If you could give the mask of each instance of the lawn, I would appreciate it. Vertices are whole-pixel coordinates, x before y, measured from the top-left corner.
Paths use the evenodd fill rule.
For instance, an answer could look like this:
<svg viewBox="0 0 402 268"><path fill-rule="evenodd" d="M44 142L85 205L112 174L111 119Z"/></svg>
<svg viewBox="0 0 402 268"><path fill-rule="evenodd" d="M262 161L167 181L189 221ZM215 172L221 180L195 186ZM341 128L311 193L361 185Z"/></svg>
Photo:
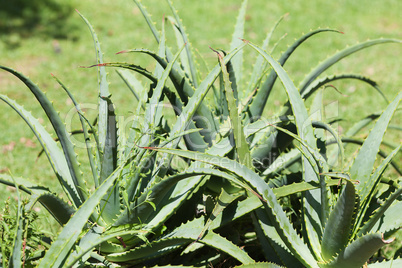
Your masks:
<svg viewBox="0 0 402 268"><path fill-rule="evenodd" d="M85 24L73 9L79 10L93 25L101 42L106 62L122 61L133 62L149 68L149 58L131 54L115 55L119 51L132 48L145 48L156 49L155 42L141 14L132 1L126 0L113 1L95 0L79 1L63 1L71 10L59 30L54 28L51 21L35 26L28 32L21 29L0 34L0 64L11 67L26 74L44 90L63 116L70 116L73 106L50 74L54 74L66 84L82 104L97 104L97 73L95 69L84 69L79 67L95 64L95 55L91 36ZM282 38L273 55L277 57L294 40L311 29L328 28L337 29L345 34L324 33L312 38L308 43L304 44L286 64L289 75L297 82L303 79L303 75L323 59L348 45L363 41L382 37L402 39L402 18L400 14L402 2L398 0L370 1L312 1L306 2L249 0L245 39L260 45L266 34L283 14L289 13L274 34L273 41ZM210 66L216 62L216 55L208 47L229 49L232 32L241 0L224 1L218 0L191 1L175 0L174 3L179 12L191 41ZM52 188L57 184L45 157L36 158L41 147L24 122L7 105L1 104L0 109L0 149L2 154L0 172L8 173L37 181ZM402 88L402 70L401 66L402 48L401 44L385 44L362 51L339 63L331 69L331 73L356 73L369 76L379 84L386 97L391 100ZM370 113L383 110L387 105L370 86L355 81L334 83L341 95L330 89L326 97L337 104L335 113L347 121L339 123L341 127ZM0 93L15 99L46 123L45 116L31 94L22 84L5 72L0 71ZM110 69L110 89L119 109L116 113L123 114L135 110L136 103L114 70ZM163 15L169 16L171 13L165 1L149 0L144 2L160 30ZM279 105L284 93L279 90L268 106ZM1 203L10 195L11 188L0 187ZM389 138L394 142L401 142L400 135L391 132ZM169 27L167 42L174 44L174 37ZM245 53L252 59L254 55L249 48ZM402 123L401 119L395 116L393 123Z"/></svg>

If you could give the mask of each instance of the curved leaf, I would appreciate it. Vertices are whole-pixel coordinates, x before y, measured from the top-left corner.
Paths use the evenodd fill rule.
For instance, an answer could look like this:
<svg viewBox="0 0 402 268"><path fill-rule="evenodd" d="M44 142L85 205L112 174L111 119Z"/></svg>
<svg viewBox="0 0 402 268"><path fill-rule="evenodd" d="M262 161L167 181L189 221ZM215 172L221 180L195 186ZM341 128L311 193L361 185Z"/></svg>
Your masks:
<svg viewBox="0 0 402 268"><path fill-rule="evenodd" d="M356 195L354 185L350 181L346 181L346 186L343 191L334 208L331 212L328 220L325 227L324 232L322 239L322 256L325 261L329 261L341 251L345 248L349 240L350 234L353 227L352 219L356 205Z"/></svg>

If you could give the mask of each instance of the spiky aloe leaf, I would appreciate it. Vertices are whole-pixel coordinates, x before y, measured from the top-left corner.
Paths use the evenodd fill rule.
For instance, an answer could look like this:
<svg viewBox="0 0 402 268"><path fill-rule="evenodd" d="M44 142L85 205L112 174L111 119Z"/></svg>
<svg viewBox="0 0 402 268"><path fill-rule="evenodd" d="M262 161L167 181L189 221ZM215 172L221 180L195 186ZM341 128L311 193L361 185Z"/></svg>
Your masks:
<svg viewBox="0 0 402 268"><path fill-rule="evenodd" d="M402 41L393 39L376 39L360 43L356 45L352 46L340 51L321 63L310 72L299 85L300 93L304 94L308 86L320 75L326 70L334 64L344 58L358 51L371 46L379 44L390 43L402 43Z"/></svg>
<svg viewBox="0 0 402 268"><path fill-rule="evenodd" d="M68 221L75 212L75 210L63 200L55 195L49 192L50 193L34 194L31 196L30 201L26 206L27 209L32 209L36 202L40 202L49 212L60 225L62 226L68 222Z"/></svg>
<svg viewBox="0 0 402 268"><path fill-rule="evenodd" d="M244 92L248 93L251 92L255 89L256 89L258 84L261 82L262 76L266 67L265 59L261 56L263 55L258 55L255 63L253 69L250 80L248 83L248 87L246 91ZM285 14L277 21L265 38L261 47L263 50L267 50L268 47L272 37L273 33L279 24L287 15L288 14ZM246 106L244 110L248 109ZM250 104L246 104L247 106Z"/></svg>
<svg viewBox="0 0 402 268"><path fill-rule="evenodd" d="M93 256L92 251L98 247L102 250L103 246L98 246L105 242L115 240L124 236L131 235L136 235L140 236L147 232L133 228L131 229L114 232L105 231L104 228L97 226L93 226L80 240L74 251L68 257L65 264L65 267L73 267L73 265L77 265L79 263L83 263L91 257ZM110 262L105 259L106 263Z"/></svg>
<svg viewBox="0 0 402 268"><path fill-rule="evenodd" d="M302 98L307 99L312 94L319 88L333 81L347 79L353 79L364 82L370 85L376 89L378 93L382 96L387 103L389 103L388 99L386 97L376 82L369 78L361 75L353 74L343 74L339 75L336 75L328 76L318 80L316 80L316 82L310 84L302 94Z"/></svg>
<svg viewBox="0 0 402 268"><path fill-rule="evenodd" d="M271 71L268 77L257 92L257 95L253 98L253 102L251 103L250 110L252 118L259 118L262 114L274 84L278 76L275 71ZM295 50L305 41L316 34L323 32L340 32L335 30L329 29L317 29L319 30L312 31L304 35L293 43L282 55L278 62L282 67Z"/></svg>
<svg viewBox="0 0 402 268"><path fill-rule="evenodd" d="M327 267L342 268L350 268L361 267L367 262L369 258L383 246L392 242L394 239L387 240L383 240L382 234L376 233L368 234L364 236L358 238L347 246L346 248L329 263L324 263L320 264L320 267L327 268Z"/></svg>
<svg viewBox="0 0 402 268"><path fill-rule="evenodd" d="M230 46L230 50L234 50L237 47L242 44L242 40L244 37L244 28L246 17L247 4L247 0L244 0L239 10L239 13L236 22L235 28L232 36L232 40ZM234 75L235 73L236 78L235 80L237 85L242 85L242 78L243 70L242 72L243 64L243 51L239 51L230 61L233 67ZM243 96L240 94L244 92L238 92L239 96Z"/></svg>
<svg viewBox="0 0 402 268"><path fill-rule="evenodd" d="M25 210L27 211L31 210L34 204L39 201L49 212L61 225L65 224L69 220L71 216L75 211L75 209L60 198L51 193L49 189L45 187L31 183L31 182L21 178L17 177L12 177L8 175L4 174L0 174L0 182L6 185L13 186L17 185L18 188L31 195L30 200L25 206Z"/></svg>
<svg viewBox="0 0 402 268"><path fill-rule="evenodd" d="M119 177L123 167L123 165L115 170L93 193L82 205L64 227L41 261L39 265L40 268L55 267L61 267L70 253L73 246L76 242L84 227L88 219L92 214L101 200L115 183L116 179Z"/></svg>
<svg viewBox="0 0 402 268"><path fill-rule="evenodd" d="M385 260L381 262L372 263L368 264L367 268L397 268L402 266L402 260L401 258L397 258L397 259L388 260L388 261Z"/></svg>
<svg viewBox="0 0 402 268"><path fill-rule="evenodd" d="M329 218L325 227L324 232L322 239L321 252L324 261L329 261L335 256L341 252L346 246L349 240L353 226L353 222L352 221L357 199L354 185L350 181L346 181L346 186L343 191L334 208L330 213Z"/></svg>
<svg viewBox="0 0 402 268"><path fill-rule="evenodd" d="M361 209L363 212L360 214L364 215L368 209L369 207L370 202L375 196L377 192L377 188L383 174L385 170L391 161L401 149L402 145L400 145L400 146L394 149L381 163L370 177L370 181L371 181L373 186L371 191L368 195L366 201L363 205ZM377 212L374 218L372 218L362 226L362 228L359 232L360 234L364 234L370 232L371 229L376 222L383 215L381 214L385 212L385 208L383 203L382 206L382 213ZM392 204L388 201L386 202L387 206L391 205Z"/></svg>
<svg viewBox="0 0 402 268"><path fill-rule="evenodd" d="M111 97L108 86L107 75L105 66L103 66L103 56L98 38L94 29L87 19L77 11L88 27L91 33L93 39L96 52L98 71L99 95L98 126L98 137L100 150L100 162L98 163L99 173L99 184L100 184L113 173L117 166L117 130L115 109L110 97ZM102 216L107 222L112 222L114 217L115 217L120 205L120 200L118 192L119 188L118 186L113 188L107 201L102 200L101 205L103 213Z"/></svg>
<svg viewBox="0 0 402 268"><path fill-rule="evenodd" d="M107 144L108 126L109 105L108 101L110 97L110 93L108 88L108 84L106 75L106 71L104 66L102 66L103 62L103 54L101 50L99 41L95 31L90 23L82 14L77 11L78 13L87 25L93 38L96 55L98 66L98 72L99 94L99 120L98 124L99 128L98 131L99 137L100 147L103 153L106 148L107 150L106 142Z"/></svg>
<svg viewBox="0 0 402 268"><path fill-rule="evenodd" d="M202 101L196 111L193 119L196 123L197 127L205 129L210 130L203 133L204 139L207 143L211 144L214 139L214 134L218 131L218 127L215 122L216 120L213 116L211 110ZM171 104L180 109L188 102L188 98L193 96L194 92L194 89L184 74L182 74L176 67L175 69L175 63L169 74L180 100L183 104L174 102ZM131 69L140 73L150 79L155 83L157 83L157 79L152 75L149 74L142 69L137 66L131 64L121 63L110 63L105 66L113 66ZM155 59L163 68L166 68L168 64L168 61L164 59L154 52L146 49L134 49L130 50L126 50L121 52L131 52L144 53L149 55ZM200 151L204 151L207 146L202 143L197 145L202 148L202 150L195 148ZM173 98L169 98L170 100Z"/></svg>
<svg viewBox="0 0 402 268"><path fill-rule="evenodd" d="M302 265L290 252L286 247L282 240L267 216L261 208L255 210L253 214L253 222L256 229L257 239L263 244L267 244L264 251L266 259L272 261L279 264L283 264L287 267L302 267Z"/></svg>
<svg viewBox="0 0 402 268"><path fill-rule="evenodd" d="M308 145L315 149L316 145L313 129L305 107L298 91L289 77L281 65L277 62L269 55L258 47L250 43L248 44L255 49L259 53L264 56L265 60L270 64L280 79L284 87L289 99L295 120L298 133L302 140L305 140ZM309 241L316 256L319 257L320 245L318 236L322 231L322 225L324 221L322 217L321 208L312 205L319 203L322 199L320 194L320 190L313 190L305 193L304 202L306 229L309 237L310 237ZM323 179L320 180L319 176L310 163L307 158L303 158L303 177L305 181L321 181L322 185L321 188L326 187ZM307 148L303 147L303 151L307 151Z"/></svg>
<svg viewBox="0 0 402 268"><path fill-rule="evenodd" d="M24 254L23 240L24 226L25 221L24 216L24 207L22 204L22 202L18 187L16 184L16 191L18 200L17 211L16 220L16 224L17 224L14 236L13 244L13 248L11 254L9 263L9 267L22 267L23 263L22 258Z"/></svg>
<svg viewBox="0 0 402 268"><path fill-rule="evenodd" d="M113 226L117 226L126 224L139 223L139 222L146 223L150 223L150 216L156 208L156 213L160 212L160 209L166 206L171 206L171 203L176 203L177 201L172 192L172 187L178 184L180 181L194 177L194 179L183 183L183 186L187 184L190 186L192 181L196 182L202 175L217 173L218 171L214 171L208 172L208 169L189 169L183 173L179 173L168 177L158 182L156 182L142 193L136 202L131 204L118 218L113 224ZM175 192L182 192L182 189L178 189L181 190ZM153 205L149 204L148 199ZM192 188L186 190L190 191ZM161 202L165 200L165 203Z"/></svg>
<svg viewBox="0 0 402 268"><path fill-rule="evenodd" d="M242 194L241 192L239 193L230 194L226 192L224 188L222 188L221 193L218 198L212 212L199 236L198 235L197 241L201 239L202 239L203 235L207 232L210 226L217 216L221 214L224 209L235 200L241 196Z"/></svg>
<svg viewBox="0 0 402 268"><path fill-rule="evenodd" d="M232 88L228 71L223 61L223 53L216 51L219 59L223 76L223 81L226 99L228 106L230 121L236 149L238 158L240 163L246 165L249 169L253 169L253 166L250 152L246 138L244 132L244 128L241 121L239 117L236 101L233 88ZM245 4L247 1L244 1Z"/></svg>
<svg viewBox="0 0 402 268"><path fill-rule="evenodd" d="M109 260L120 262L142 259L146 259L153 258L164 253L171 248L176 248L181 245L195 241L202 230L202 226L190 222L182 225L160 239L152 242L150 247L149 245L138 247L126 252L107 255ZM255 262L247 253L229 241L217 234L211 231L209 231L199 242L223 251L241 262L246 264ZM194 223L198 223L199 219L196 219Z"/></svg>
<svg viewBox="0 0 402 268"><path fill-rule="evenodd" d="M381 144L382 139L390 120L398 105L402 98L402 93L399 93L382 114L361 147L357 156L356 157L354 162L349 171L351 176L352 180L358 180L361 182L356 187L361 200L362 204L366 203L366 199L367 199L375 184L375 181L370 180L370 175L373 169L374 163ZM359 224L362 219L362 213L365 211L360 211L357 217ZM355 228L354 235L357 231Z"/></svg>
<svg viewBox="0 0 402 268"><path fill-rule="evenodd" d="M378 225L379 231L384 232L402 227L401 221L401 217L399 217L399 212L398 210L401 206L401 202L397 202L396 204L393 204L396 199L402 194L402 188L399 183L399 186L381 205L379 209L374 212L367 222L366 221L359 231L358 235L364 234L368 232ZM388 220L383 220L382 219L380 223L379 220L384 218Z"/></svg>
<svg viewBox="0 0 402 268"><path fill-rule="evenodd" d="M280 266L270 262L260 262L256 263L250 264L245 264L238 266L235 267L237 268L283 268L283 266Z"/></svg>
<svg viewBox="0 0 402 268"><path fill-rule="evenodd" d="M189 45L186 48L187 60L189 68L190 73L194 87L198 87L197 72L196 66L194 61L192 52L191 51L191 46ZM173 6L172 1L168 0L166 0L170 7L183 38L183 42L187 44L189 44L189 41L185 32L185 30L181 20L178 15L178 13Z"/></svg>
<svg viewBox="0 0 402 268"><path fill-rule="evenodd" d="M69 97L72 101L78 113L80 120L82 129L84 136L85 143L87 151L88 158L90 165L93 177L93 180L95 184L95 187L97 187L99 183L98 177L97 170L95 166L95 161L91 148L92 148L92 144L90 142L89 133L86 125L88 124L92 130L94 128L93 127L85 117L82 110L81 110L80 106L74 97L68 89L56 76L52 75L55 79L65 91L67 93ZM96 134L94 134L96 146L99 146L98 141ZM99 152L100 151L96 150L96 156L99 163Z"/></svg>
<svg viewBox="0 0 402 268"><path fill-rule="evenodd" d="M306 245L302 241L296 232L293 228L281 207L276 200L276 197L272 191L267 185L264 180L251 170L237 162L229 159L202 153L185 151L175 149L161 148L148 148L150 149L166 153L169 153L220 167L237 175L241 183L247 183L254 189L265 205L267 213L270 215L274 225L281 238L292 253L307 267L317 267L316 262L313 256Z"/></svg>
<svg viewBox="0 0 402 268"><path fill-rule="evenodd" d="M78 182L76 185L76 182L71 175L73 173L67 172L70 170L68 160L63 153L59 148L56 143L51 136L39 122L36 118L35 118L27 111L23 107L19 105L13 100L4 95L0 95L0 99L7 103L10 107L14 109L27 124L31 129L34 133L41 145L48 159L50 164L56 175L61 185L69 198L73 203L75 207L79 207L82 201L79 195ZM58 127L58 124L62 124L61 122L57 122Z"/></svg>

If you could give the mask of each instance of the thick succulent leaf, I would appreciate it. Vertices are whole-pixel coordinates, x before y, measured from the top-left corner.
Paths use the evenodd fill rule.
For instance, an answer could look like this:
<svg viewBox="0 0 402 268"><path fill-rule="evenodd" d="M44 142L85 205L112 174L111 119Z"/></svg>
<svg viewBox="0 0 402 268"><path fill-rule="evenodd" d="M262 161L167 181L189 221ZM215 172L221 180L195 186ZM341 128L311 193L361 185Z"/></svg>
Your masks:
<svg viewBox="0 0 402 268"><path fill-rule="evenodd" d="M253 92L252 91L257 88L259 83L261 82L262 76L266 68L266 62L262 56L263 55L258 55L255 63L253 69L250 80L248 84L248 88L245 93ZM284 18L287 14L285 14L278 20L267 35L262 44L261 48L266 51L269 46L270 41L273 34L275 30L279 24ZM247 109L249 108L244 108Z"/></svg>
<svg viewBox="0 0 402 268"><path fill-rule="evenodd" d="M198 237L196 241L201 240L206 231L207 232L210 226L217 216L221 214L224 209L230 204L242 195L242 193L236 193L230 194L226 192L224 188L222 188L221 193L218 198L212 212L211 213L202 231Z"/></svg>
<svg viewBox="0 0 402 268"><path fill-rule="evenodd" d="M272 57L258 47L250 43L249 44L267 60L280 79L285 89L294 115L298 134L302 140L305 140L308 145L315 149L316 145L313 128L306 109L298 91L286 72L279 63L275 61ZM322 232L322 224L324 220L322 217L321 208L312 205L321 202L320 190L313 190L305 193L304 202L306 230L310 238L309 241L316 256L319 256L319 249L320 247L318 235ZM319 176L307 158L303 158L303 179L306 181L319 181ZM303 146L303 151L307 152L307 148ZM326 187L324 182L322 187Z"/></svg>
<svg viewBox="0 0 402 268"><path fill-rule="evenodd" d="M218 127L215 119L210 109L206 106L204 102L201 102L198 108L195 113L193 119L195 122L197 127L205 129L210 130L203 133L205 141L211 144L214 139L214 134L218 131ZM174 64L169 74L178 95L182 103L185 104L188 102L188 98L193 96L194 92L194 88L189 82L186 76L177 69ZM155 59L163 68L167 68L168 62L155 53L149 50L145 49L133 49L124 51L125 52L131 52L144 53L149 55ZM133 66L132 64L118 63L111 63L107 66L113 66L131 69ZM143 72L142 69L137 70L138 68L136 66L134 70L141 73L140 71L155 83L157 83L157 79L151 75ZM185 105L180 105L178 102L174 105L181 109ZM203 149L204 152L206 146L202 146L202 144L200 144ZM186 47L189 45L187 43Z"/></svg>
<svg viewBox="0 0 402 268"><path fill-rule="evenodd" d="M253 222L256 229L257 238L262 245L266 259L278 263L283 264L287 267L302 268L303 266L287 249L285 244L281 240L279 235L272 224L264 211L260 208L255 211L255 217L252 213L253 218ZM267 245L264 248L264 244L269 244Z"/></svg>
<svg viewBox="0 0 402 268"><path fill-rule="evenodd" d="M344 145L351 144L363 145L364 141L365 140L354 138L341 138L341 140ZM402 175L402 170L395 161L394 162L392 159L391 164L395 170L399 175ZM387 153L384 150L380 149L379 149L377 154L383 158L385 159L387 157ZM329 145L337 142L331 140L326 143ZM387 143L386 142L382 142L382 145L387 145ZM393 149L395 149L395 147L390 147Z"/></svg>
<svg viewBox="0 0 402 268"><path fill-rule="evenodd" d="M275 195L265 182L264 180L251 170L235 161L229 159L202 153L185 151L165 148L148 148L150 149L173 154L198 161L217 166L231 172L235 173L238 177L243 179L239 182L249 184L251 188L255 190L255 194L259 196L266 208L267 213L271 216L274 225L281 238L290 250L299 260L301 262L308 267L316 267L314 258L311 254L307 246L305 245L291 225L286 215L277 201Z"/></svg>
<svg viewBox="0 0 402 268"><path fill-rule="evenodd" d="M165 19L163 15L162 22L162 26L160 40L158 48L158 56L164 59L166 58L166 44L165 25ZM155 67L154 71L154 75L158 80L161 78L163 70L163 67L157 64ZM183 45L179 46L182 47L183 47Z"/></svg>
<svg viewBox="0 0 402 268"><path fill-rule="evenodd" d="M253 166L250 152L246 138L244 132L244 128L241 121L239 117L236 101L229 77L229 74L226 66L223 61L223 53L217 52L223 76L223 81L226 99L228 106L230 121L236 149L238 158L240 163L246 165L249 169L253 169ZM247 1L243 2L246 3Z"/></svg>
<svg viewBox="0 0 402 268"><path fill-rule="evenodd" d="M246 17L247 4L248 0L244 0L240 8L235 27L232 37L230 48L231 51L242 44L242 40L244 37L244 28ZM243 51L239 51L230 61L233 67L233 70L236 77L236 81L237 85L242 85L242 78L243 70L242 72L243 64ZM241 94L241 92L238 93ZM238 95L241 96L243 95Z"/></svg>
<svg viewBox="0 0 402 268"><path fill-rule="evenodd" d="M392 242L394 240L384 240L381 234L377 233L372 234L368 234L364 236L358 238L347 246L345 250L335 257L333 261L323 264L325 263L320 264L320 267L327 268L327 267L342 268L352 268L361 267L367 262L369 258L383 246Z"/></svg>
<svg viewBox="0 0 402 268"><path fill-rule="evenodd" d="M253 101L250 107L250 111L253 118L259 118L262 114L274 84L278 76L277 73L273 70L257 92L257 95L253 99ZM323 32L339 32L331 29L317 29L319 30L312 31L304 35L293 43L282 55L278 62L282 67L295 50L305 41L316 34Z"/></svg>
<svg viewBox="0 0 402 268"><path fill-rule="evenodd" d="M151 213L152 215L156 207L155 213L160 212L160 209L166 206L169 206L177 201L176 197L172 191L173 187L181 193L175 195L179 196L184 192L189 192L191 189L175 187L173 186L184 186L187 184L192 185L204 175L208 175L225 176L225 173L215 170L203 168L190 168L183 173L179 173L168 177L160 181L155 183L145 191L140 196L136 202L130 205L130 208L120 215L113 225L116 226L135 223L149 223ZM193 178L187 182L179 183L181 180ZM145 201L149 200L153 205ZM169 213L173 213L173 209L172 211Z"/></svg>
<svg viewBox="0 0 402 268"><path fill-rule="evenodd" d="M160 239L152 242L151 246L147 245L130 250L123 253L117 253L108 255L108 260L120 262L138 260L154 258L159 255L164 254L173 249L173 250L184 244L188 244L195 241L202 230L202 227L190 227L183 225L167 235ZM224 252L235 258L244 264L253 263L254 261L247 253L229 241L217 234L211 231L209 231L199 242L215 248Z"/></svg>
<svg viewBox="0 0 402 268"><path fill-rule="evenodd" d="M392 116L402 98L402 93L399 93L397 97L391 102L378 120L374 127L371 131L369 135L364 142L358 153L350 170L351 179L361 181L356 187L362 203L364 203L368 197L374 186L374 182L370 180L370 176L373 170L374 163L385 132Z"/></svg>
<svg viewBox="0 0 402 268"><path fill-rule="evenodd" d="M381 262L372 263L368 264L367 268L397 268L402 267L402 259L400 258L397 259L385 260Z"/></svg>
<svg viewBox="0 0 402 268"><path fill-rule="evenodd" d="M92 35L96 52L98 71L99 95L98 127L98 136L100 151L100 163L98 163L99 172L99 184L100 184L113 173L117 166L117 130L115 110L112 102L110 98L111 97L108 86L107 75L105 66L103 66L103 56L98 38L92 26L89 22L80 12L79 14L87 25ZM119 191L119 186L112 188L112 191L109 195L108 200L104 200L100 203L103 212L102 216L107 222L111 222L116 215L120 205Z"/></svg>
<svg viewBox="0 0 402 268"><path fill-rule="evenodd" d="M7 103L10 107L14 109L27 124L31 129L37 138L41 145L48 159L50 164L56 175L61 185L65 191L67 195L77 208L81 202L77 187L78 186L73 179L68 171L69 167L67 159L63 153L59 148L56 143L51 136L46 130L39 122L36 118L35 118L27 111L23 107L19 105L13 100L10 99L6 96L0 94L0 99ZM21 185L26 185L26 183L21 183Z"/></svg>
<svg viewBox="0 0 402 268"><path fill-rule="evenodd" d="M34 194L31 196L30 201L26 206L27 209L32 209L36 202L40 202L49 212L58 223L62 226L68 222L68 221L75 212L75 209L63 200L52 193L48 192L49 193Z"/></svg>
<svg viewBox="0 0 402 268"><path fill-rule="evenodd" d="M400 146L393 150L381 163L376 169L374 173L370 175L370 180L369 180L372 185L372 190L367 197L366 201L360 209L362 211L360 215L363 218L370 205L371 200L374 198L377 193L377 188L383 174L385 170L391 161L397 154L401 150L402 144ZM375 217L371 217L369 221L364 224L359 232L361 234L367 233L371 231L371 229L376 222L381 217L385 210L384 204L382 204L382 210L381 208L382 213L376 212ZM386 205L392 205L388 200ZM361 220L360 218L358 224Z"/></svg>
<svg viewBox="0 0 402 268"><path fill-rule="evenodd" d="M377 227L379 232L384 232L402 227L402 219L400 215L401 202L399 201L393 205L393 203L397 198L401 196L402 192L402 187L398 187L398 189L389 196L381 205L379 209L375 211L368 221L364 223L362 227L359 231L358 235L364 234ZM398 185L401 186L402 182Z"/></svg>
<svg viewBox="0 0 402 268"><path fill-rule="evenodd" d="M245 264L238 266L235 267L237 268L281 268L284 266L280 266L273 263L267 262L259 262L257 263L249 264Z"/></svg>
<svg viewBox="0 0 402 268"><path fill-rule="evenodd" d="M331 212L328 220L325 227L324 232L322 239L321 252L324 261L328 261L330 260L339 253L345 248L349 240L353 226L353 222L352 221L354 212L356 205L356 196L354 184L349 181L346 181L346 186L343 191L338 200L334 208Z"/></svg>
<svg viewBox="0 0 402 268"><path fill-rule="evenodd" d="M17 213L15 221L17 225L15 229L15 233L13 243L13 247L10 258L9 267L22 267L23 264L22 259L24 253L23 242L23 238L25 226L24 211L24 207L22 204L21 197L19 192L18 187L16 187L17 199L18 197Z"/></svg>
<svg viewBox="0 0 402 268"><path fill-rule="evenodd" d="M95 184L95 187L97 187L99 183L99 180L96 167L95 164L95 160L93 156L92 149L91 149L93 144L91 144L87 127L87 124L89 124L90 128L93 129L93 127L85 117L82 110L81 109L79 104L71 93L68 89L58 78L53 75L55 79L65 91L66 92L73 103L76 109L80 119L82 129L84 136L85 143L87 151L88 158L90 165L93 177L93 180ZM98 149L99 147L98 140L95 134L94 134L97 147ZM99 163L99 150L97 150L96 153L97 160Z"/></svg>
<svg viewBox="0 0 402 268"><path fill-rule="evenodd" d="M17 177L12 177L8 175L4 174L0 174L0 182L6 185L13 186L18 185L18 188L22 190L31 196L29 202L25 206L25 211L31 210L35 203L38 201L42 204L57 221L62 225L66 223L75 211L75 209L60 198L51 193L49 189L45 187L31 183L31 182L21 178Z"/></svg>
<svg viewBox="0 0 402 268"><path fill-rule="evenodd" d="M104 181L82 205L64 227L41 261L39 265L40 268L57 267L61 267L70 253L73 246L78 239L87 222L88 219L92 214L101 200L107 193L110 188L114 185L116 180L120 175L123 166L121 166L113 172L109 178Z"/></svg>
<svg viewBox="0 0 402 268"><path fill-rule="evenodd" d="M111 233L107 231L105 232L104 228L97 226L93 226L80 240L77 246L73 252L68 257L66 261L65 267L82 267L76 265L85 262L88 258L93 256L91 251L95 249L97 246L101 245L100 248L103 248L103 245L100 244L107 241L115 240L119 237L130 235L144 235L141 233L145 233L145 231L137 230L134 228L117 232L113 232Z"/></svg>
<svg viewBox="0 0 402 268"><path fill-rule="evenodd" d="M183 42L190 45L186 46L186 50L188 65L190 69L190 73L194 87L198 87L197 74L196 64L195 64L191 50L191 46L187 37L187 35L185 32L185 30L181 20L178 15L178 13L173 6L172 1L168 0L166 0L169 5L174 16L176 20L176 22L178 26L183 38Z"/></svg>
<svg viewBox="0 0 402 268"><path fill-rule="evenodd" d="M98 130L100 146L101 150L105 150L108 131L108 125L109 105L108 101L110 97L110 93L108 88L108 84L106 75L106 71L104 66L102 66L103 62L103 56L98 38L92 26L89 22L83 15L79 13L81 17L87 25L91 33L93 39L96 52L96 56L98 65L98 72L99 94L99 114L98 125L99 129Z"/></svg>
<svg viewBox="0 0 402 268"><path fill-rule="evenodd" d="M353 79L364 82L370 85L376 89L378 93L382 96L387 103L389 103L388 99L386 97L376 82L369 78L361 75L353 74L342 74L340 75L336 75L328 76L318 80L316 80L316 82L310 84L306 89L301 96L302 96L303 99L307 99L311 95L317 90L321 87L333 81L347 79Z"/></svg>
<svg viewBox="0 0 402 268"><path fill-rule="evenodd" d="M321 63L310 72L303 80L298 87L300 90L300 94L304 94L308 86L320 75L330 67L342 59L358 51L371 46L379 44L390 43L401 43L402 41L398 40L390 39L377 39L375 40L371 40L352 46L340 51Z"/></svg>

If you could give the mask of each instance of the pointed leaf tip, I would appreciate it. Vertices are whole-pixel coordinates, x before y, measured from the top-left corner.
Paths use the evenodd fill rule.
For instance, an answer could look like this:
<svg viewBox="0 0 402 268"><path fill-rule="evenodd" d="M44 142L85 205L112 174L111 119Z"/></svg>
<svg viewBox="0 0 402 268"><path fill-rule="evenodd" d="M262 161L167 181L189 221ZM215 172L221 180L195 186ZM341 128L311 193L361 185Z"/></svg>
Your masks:
<svg viewBox="0 0 402 268"><path fill-rule="evenodd" d="M121 54L129 52L129 50L123 50L118 52L117 51L116 55L119 54Z"/></svg>

